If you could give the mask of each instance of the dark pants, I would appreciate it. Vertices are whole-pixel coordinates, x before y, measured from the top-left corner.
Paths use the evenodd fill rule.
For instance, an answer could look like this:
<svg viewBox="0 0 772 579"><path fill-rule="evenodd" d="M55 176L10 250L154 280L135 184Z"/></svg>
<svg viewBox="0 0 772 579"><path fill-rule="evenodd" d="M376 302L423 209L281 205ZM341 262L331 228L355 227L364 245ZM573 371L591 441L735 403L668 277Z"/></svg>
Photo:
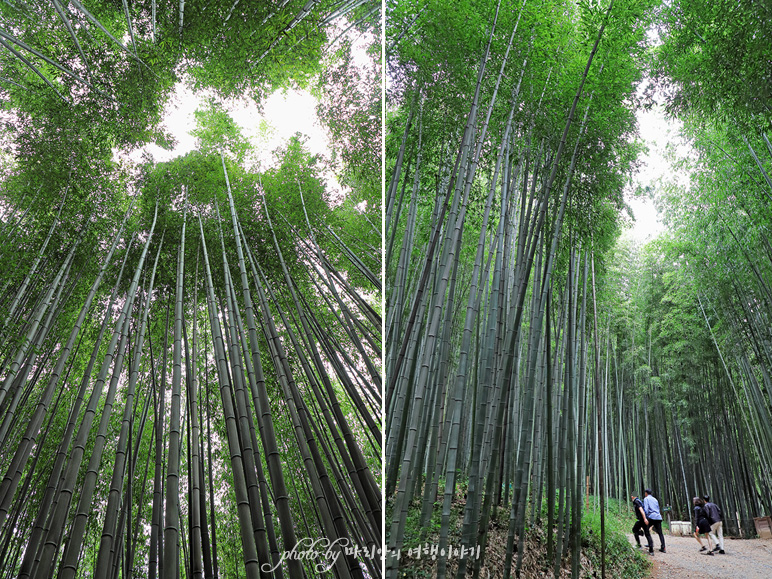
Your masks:
<svg viewBox="0 0 772 579"><path fill-rule="evenodd" d="M643 530L645 536L648 544L648 548L650 552L653 552L653 541L648 527L644 524L642 520L637 520L632 530L634 536L637 544L640 546L641 545L639 535L639 531Z"/></svg>
<svg viewBox="0 0 772 579"><path fill-rule="evenodd" d="M661 549L665 549L665 543L664 536L662 530L662 520L655 520L649 519L650 525L654 532L656 532L659 536Z"/></svg>

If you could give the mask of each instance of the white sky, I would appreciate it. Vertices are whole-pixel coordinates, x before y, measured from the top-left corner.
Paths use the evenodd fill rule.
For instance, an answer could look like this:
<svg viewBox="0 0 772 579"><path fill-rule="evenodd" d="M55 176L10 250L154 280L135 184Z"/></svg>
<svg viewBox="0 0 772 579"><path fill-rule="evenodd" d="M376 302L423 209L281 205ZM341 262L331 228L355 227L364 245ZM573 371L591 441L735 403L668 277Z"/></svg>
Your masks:
<svg viewBox="0 0 772 579"><path fill-rule="evenodd" d="M658 103L649 110L637 109L636 114L640 136L649 150L641 156L641 170L633 179L634 189L655 185L656 181L666 176L671 169L664 155L667 142L676 138L681 126L677 121L666 119L661 105ZM656 237L665 229L657 213L653 197L634 197L631 191L626 191L625 200L632 210L635 220L631 229L622 234L629 237L642 244ZM647 32L650 42L659 43L656 30L652 28ZM642 97L646 84L645 80L638 88L638 95Z"/></svg>
<svg viewBox="0 0 772 579"><path fill-rule="evenodd" d="M276 91L265 100L262 115L251 100L244 99L225 103L230 115L256 150L259 169L263 170L276 164L272 152L299 131L310 138L305 145L312 154L319 154L326 158L330 157L330 145L324 128L319 122L316 115L317 100L307 91L299 90ZM194 111L207 108L206 100L209 94L203 92L195 94L181 82L175 88L175 92L167 104L164 116L164 127L178 140L174 150L168 151L154 144L147 145L144 149L151 154L156 162L164 162L185 154L196 147L196 139L190 133L196 126ZM324 175L337 191L340 187L331 175ZM142 152L136 152L131 158L138 161Z"/></svg>
<svg viewBox="0 0 772 579"><path fill-rule="evenodd" d="M668 122L659 106L647 111L640 109L636 113L641 138L649 149L640 159L642 163L640 171L633 179L634 187L640 187L653 186L656 180L666 176L670 170L670 166L664 155L664 149L669 139L675 138L677 130L672 121ZM642 243L654 238L663 231L663 226L657 214L653 199L649 197L635 197L632 190L625 193L625 200L632 209L635 219L632 228L625 234Z"/></svg>
<svg viewBox="0 0 772 579"><path fill-rule="evenodd" d="M689 148L680 135L682 124L679 120L666 118L662 104L657 104L649 110L638 109L636 113L641 138L648 147L648 152L640 156L641 166L639 173L633 177L633 188L651 186L655 195L658 181L681 181L688 180L688 176L677 171L673 168L665 153L667 147L675 147L676 155L682 157L688 154ZM631 208L635 217L635 221L631 229L625 232L622 236L628 236L641 244L659 235L665 229L656 210L654 199L650 197L633 197L633 191L626 191L625 200Z"/></svg>
<svg viewBox="0 0 772 579"><path fill-rule="evenodd" d="M287 142L297 131L309 138L304 144L312 155L319 155L327 161L331 158L330 144L326 129L319 121L316 113L317 99L306 90L276 91L264 100L262 115L251 99L230 100L224 103L226 109L254 148L256 154L257 170L262 171L279 164L272 152ZM165 108L163 126L178 141L173 150L168 151L154 144L150 144L131 154L130 159L140 163L143 151L151 154L156 162L165 162L189 152L196 148L196 138L189 133L196 127L194 111L206 109L209 92L194 93L180 81ZM358 34L355 38L350 31L347 35L353 39L352 55L354 64L361 69L365 69L371 57L365 51L372 38L370 34ZM321 173L332 199L341 198L345 192L330 169ZM341 30L335 27L329 37L334 38Z"/></svg>
<svg viewBox="0 0 772 579"><path fill-rule="evenodd" d="M688 147L680 136L682 124L679 120L666 118L660 95L655 95L656 104L649 111L639 108L636 112L640 136L648 148L648 152L640 156L641 170L633 179L633 191L625 191L625 200L632 210L635 220L631 229L623 233L623 236L630 237L641 244L658 236L665 229L656 210L654 199L650 197L634 197L632 194L636 188L652 186L655 194L657 181L675 180L682 181L688 179L687 175L677 173L665 156L665 151L668 144L676 147L677 156L688 155ZM657 29L653 27L647 31L648 40L656 45L661 43ZM638 88L638 95L642 97L648 81L644 81Z"/></svg>

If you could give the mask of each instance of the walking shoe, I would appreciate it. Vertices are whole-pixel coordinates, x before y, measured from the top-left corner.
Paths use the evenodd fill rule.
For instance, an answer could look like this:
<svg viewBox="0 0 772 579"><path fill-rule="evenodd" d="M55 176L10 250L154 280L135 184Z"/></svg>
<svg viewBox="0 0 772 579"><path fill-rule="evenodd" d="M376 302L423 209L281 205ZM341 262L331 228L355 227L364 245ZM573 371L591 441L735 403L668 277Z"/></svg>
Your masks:
<svg viewBox="0 0 772 579"><path fill-rule="evenodd" d="M716 546L711 550L715 552L720 550L720 546L716 545L718 546Z"/></svg>
<svg viewBox="0 0 772 579"><path fill-rule="evenodd" d="M712 551L708 551L706 554L706 555L713 556L714 556L714 553Z"/></svg>
<svg viewBox="0 0 772 579"><path fill-rule="evenodd" d="M666 553L666 551L664 547L662 547L658 550L661 551L659 552Z"/></svg>
<svg viewBox="0 0 772 579"><path fill-rule="evenodd" d="M653 556L654 556L654 552L652 551L648 551L648 555Z"/></svg>
<svg viewBox="0 0 772 579"><path fill-rule="evenodd" d="M721 549L717 552L720 554L725 554L725 551L722 549Z"/></svg>
<svg viewBox="0 0 772 579"><path fill-rule="evenodd" d="M704 546L703 545L699 551L701 551L699 552L705 551L708 549Z"/></svg>

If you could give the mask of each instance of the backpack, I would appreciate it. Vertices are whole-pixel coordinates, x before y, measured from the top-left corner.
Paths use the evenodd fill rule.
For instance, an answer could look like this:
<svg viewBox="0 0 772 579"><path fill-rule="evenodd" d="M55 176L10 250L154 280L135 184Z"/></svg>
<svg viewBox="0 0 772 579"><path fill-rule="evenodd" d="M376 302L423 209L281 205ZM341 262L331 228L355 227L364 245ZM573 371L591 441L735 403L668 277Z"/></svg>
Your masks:
<svg viewBox="0 0 772 579"><path fill-rule="evenodd" d="M643 521L643 515L641 514L641 510L645 512L643 504L640 499L636 497L636 498L633 502L634 513L639 521Z"/></svg>

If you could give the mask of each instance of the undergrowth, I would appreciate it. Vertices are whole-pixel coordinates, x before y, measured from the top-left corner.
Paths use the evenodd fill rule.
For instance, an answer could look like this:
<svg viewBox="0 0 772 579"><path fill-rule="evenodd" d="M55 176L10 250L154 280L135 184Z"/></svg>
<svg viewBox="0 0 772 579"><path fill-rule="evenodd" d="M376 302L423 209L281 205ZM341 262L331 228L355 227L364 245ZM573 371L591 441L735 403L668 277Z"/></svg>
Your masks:
<svg viewBox="0 0 772 579"><path fill-rule="evenodd" d="M631 545L626 536L634 521L632 515L627 516L618 514L625 511L619 508L618 501L611 499L605 510L605 540L606 577L621 577L632 579L645 578L648 574L650 565L642 551L634 549ZM592 508L584 511L582 521L582 549L589 559L594 569L601 570L601 521L600 512Z"/></svg>
<svg viewBox="0 0 772 579"><path fill-rule="evenodd" d="M400 555L400 578L430 579L436 577L437 557L431 551L431 546L439 543L442 504L441 483L440 495L435 503L429 524L421 529L420 521L422 504L420 500L412 500L408 513ZM650 562L641 551L632 548L626 536L633 522L632 513L626 505L611 498L605 509L606 577L642 579L648 575ZM526 529L521 578L552 577L552 563L547 560L547 534L546 530L547 508L545 500L542 506L540 519ZM480 579L492 579L502 577L508 535L509 509L500 508L492 516L487 529L488 541ZM589 510L583 511L581 531L581 577L600 577L601 534L600 529L600 514L591 498ZM464 485L459 483L451 511L448 545L459 548L465 502ZM570 577L571 558L569 553L562 560L561 579ZM448 558L447 577L454 577L459 560ZM393 505L387 503L387 522L391 520ZM517 555L515 551L512 566L512 578ZM467 577L471 577L472 564L470 560Z"/></svg>

